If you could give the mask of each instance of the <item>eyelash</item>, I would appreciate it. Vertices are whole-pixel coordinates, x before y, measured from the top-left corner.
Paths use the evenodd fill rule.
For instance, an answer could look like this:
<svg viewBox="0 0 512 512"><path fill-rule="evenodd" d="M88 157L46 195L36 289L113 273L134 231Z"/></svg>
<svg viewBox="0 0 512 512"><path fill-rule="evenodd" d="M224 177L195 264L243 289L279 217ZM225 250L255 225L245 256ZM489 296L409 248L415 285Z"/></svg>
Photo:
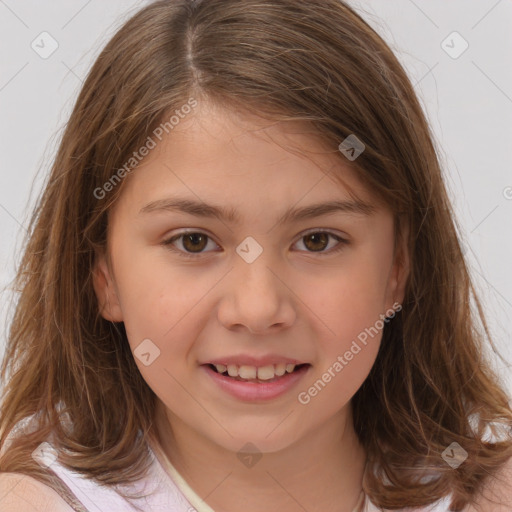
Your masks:
<svg viewBox="0 0 512 512"><path fill-rule="evenodd" d="M181 256L187 258L196 258L206 253L205 252L193 253L187 252L176 248L172 245L174 241L178 240L184 236L191 234L196 234L205 235L209 241L213 241L212 237L200 231L189 230L177 234L168 239L163 241L162 244L164 246L169 250L177 253ZM312 234L326 234L338 241L338 244L333 248L327 251L305 251L314 254L334 254L339 252L347 245L349 245L349 241L329 231L316 229L309 231L303 234L296 243L305 237Z"/></svg>

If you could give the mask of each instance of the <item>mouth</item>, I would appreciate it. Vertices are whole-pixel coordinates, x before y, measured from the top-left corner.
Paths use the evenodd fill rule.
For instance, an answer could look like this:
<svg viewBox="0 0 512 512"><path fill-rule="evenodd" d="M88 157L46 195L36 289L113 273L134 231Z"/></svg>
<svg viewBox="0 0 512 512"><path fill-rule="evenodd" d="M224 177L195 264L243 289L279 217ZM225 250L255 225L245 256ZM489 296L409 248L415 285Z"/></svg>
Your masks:
<svg viewBox="0 0 512 512"><path fill-rule="evenodd" d="M245 366L232 365L212 364L210 363L205 365L213 371L221 376L226 377L234 381L256 383L271 383L279 380L291 374L302 373L307 367L311 366L309 363L297 364L288 363L288 364L283 363L261 367Z"/></svg>

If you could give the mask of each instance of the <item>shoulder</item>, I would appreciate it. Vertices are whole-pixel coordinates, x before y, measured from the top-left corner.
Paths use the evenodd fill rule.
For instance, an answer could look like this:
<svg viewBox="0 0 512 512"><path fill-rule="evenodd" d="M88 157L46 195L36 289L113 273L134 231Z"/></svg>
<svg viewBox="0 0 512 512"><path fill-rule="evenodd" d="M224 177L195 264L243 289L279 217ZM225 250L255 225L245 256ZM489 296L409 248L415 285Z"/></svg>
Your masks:
<svg viewBox="0 0 512 512"><path fill-rule="evenodd" d="M496 475L488 480L482 493L477 498L475 504L468 507L464 512L508 512L511 510L512 498L512 456Z"/></svg>
<svg viewBox="0 0 512 512"><path fill-rule="evenodd" d="M23 474L2 472L0 475L0 510L3 512L73 512L73 510L59 495L56 491L40 482L34 478Z"/></svg>

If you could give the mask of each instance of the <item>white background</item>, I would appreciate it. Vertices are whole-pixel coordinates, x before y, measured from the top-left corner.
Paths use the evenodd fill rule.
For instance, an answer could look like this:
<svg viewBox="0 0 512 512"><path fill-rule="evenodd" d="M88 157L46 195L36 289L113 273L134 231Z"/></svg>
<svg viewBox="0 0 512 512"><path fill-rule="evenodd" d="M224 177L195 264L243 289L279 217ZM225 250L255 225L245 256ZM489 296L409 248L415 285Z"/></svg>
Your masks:
<svg viewBox="0 0 512 512"><path fill-rule="evenodd" d="M508 389L512 389L512 221L512 39L509 34L512 23L512 2L501 0L351 0L350 4L383 36L405 66L418 93L432 125L446 174L447 184L456 208L472 273L485 305L492 333L501 352L510 364L495 360ZM50 166L60 134L87 71L102 47L122 22L147 2L116 0L69 0L35 1L0 0L0 355L6 334L7 299L30 209L40 189L41 181ZM44 60L30 46L44 30L58 42L58 49ZM442 47L443 40L456 52L462 43L452 36L445 40L456 30L470 46L455 60Z"/></svg>

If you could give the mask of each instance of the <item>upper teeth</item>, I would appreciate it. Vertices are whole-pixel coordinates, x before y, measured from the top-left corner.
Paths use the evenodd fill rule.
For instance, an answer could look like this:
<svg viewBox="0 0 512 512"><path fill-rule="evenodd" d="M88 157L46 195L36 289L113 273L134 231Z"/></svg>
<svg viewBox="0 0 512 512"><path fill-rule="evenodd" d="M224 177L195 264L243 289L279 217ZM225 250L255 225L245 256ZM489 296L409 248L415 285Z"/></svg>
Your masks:
<svg viewBox="0 0 512 512"><path fill-rule="evenodd" d="M277 376L281 376L285 374L285 372L290 373L294 371L296 364L277 363L279 364L261 367L249 366L244 365L240 366L236 365L228 365L216 364L215 367L219 373L223 373L227 370L230 377L239 377L245 379L252 379L269 380Z"/></svg>

